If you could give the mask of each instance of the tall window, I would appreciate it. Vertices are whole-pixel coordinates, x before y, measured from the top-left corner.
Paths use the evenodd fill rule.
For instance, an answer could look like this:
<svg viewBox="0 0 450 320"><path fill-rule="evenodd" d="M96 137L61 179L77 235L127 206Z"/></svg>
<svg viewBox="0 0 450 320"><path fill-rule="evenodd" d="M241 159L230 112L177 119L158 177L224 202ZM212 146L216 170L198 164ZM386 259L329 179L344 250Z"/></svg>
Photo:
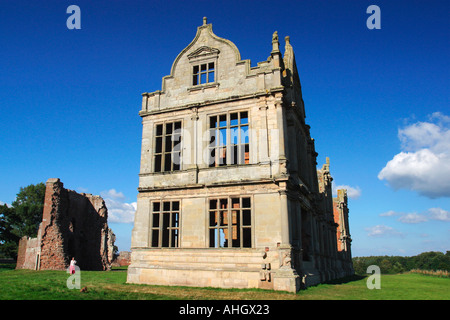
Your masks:
<svg viewBox="0 0 450 320"><path fill-rule="evenodd" d="M210 62L210 63L201 64L199 65L193 66L193 85L205 84L206 83L211 83L215 81L215 69L214 62Z"/></svg>
<svg viewBox="0 0 450 320"><path fill-rule="evenodd" d="M209 247L214 248L238 247L242 248L246 247L250 248L252 246L251 233L252 218L251 215L251 199L248 197L230 197L226 198L209 199Z"/></svg>
<svg viewBox="0 0 450 320"><path fill-rule="evenodd" d="M180 235L180 201L159 201L152 203L151 230L151 247L179 247Z"/></svg>
<svg viewBox="0 0 450 320"><path fill-rule="evenodd" d="M176 122L172 122L156 125L155 141L154 164L154 172L173 171L180 170L181 156L181 120Z"/></svg>
<svg viewBox="0 0 450 320"><path fill-rule="evenodd" d="M229 164L249 164L249 130L248 112L244 111L242 112L238 112L211 116L209 124L210 136L209 152L210 156L209 167L223 166Z"/></svg>

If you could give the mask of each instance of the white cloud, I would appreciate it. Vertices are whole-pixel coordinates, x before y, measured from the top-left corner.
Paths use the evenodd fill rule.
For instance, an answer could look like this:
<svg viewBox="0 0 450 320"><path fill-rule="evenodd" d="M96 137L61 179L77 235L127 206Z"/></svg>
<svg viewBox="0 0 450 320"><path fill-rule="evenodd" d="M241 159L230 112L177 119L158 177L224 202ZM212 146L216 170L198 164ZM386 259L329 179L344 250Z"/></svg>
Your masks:
<svg viewBox="0 0 450 320"><path fill-rule="evenodd" d="M366 231L368 231L368 236L371 237L377 237L396 236L403 236L403 234L402 233L397 231L391 227L383 225L376 225L376 226L368 228L366 228Z"/></svg>
<svg viewBox="0 0 450 320"><path fill-rule="evenodd" d="M380 216L393 216L398 215L398 213L392 210L388 211L384 213L381 213Z"/></svg>
<svg viewBox="0 0 450 320"><path fill-rule="evenodd" d="M380 172L377 177L381 180L385 180L395 189L408 189L413 190L429 198L450 197L450 117L438 112L436 112L429 116L429 122L418 122L398 130L398 137L401 142L402 151L393 157Z"/></svg>
<svg viewBox="0 0 450 320"><path fill-rule="evenodd" d="M137 207L137 202L128 203L124 202L126 198L122 192L117 192L114 188L106 191L101 192L101 196L103 197L105 202L108 209L108 221L118 223L134 223L134 215L136 211Z"/></svg>
<svg viewBox="0 0 450 320"><path fill-rule="evenodd" d="M450 211L447 211L440 208L430 208L428 211L430 218L430 219L442 221L450 221Z"/></svg>
<svg viewBox="0 0 450 320"><path fill-rule="evenodd" d="M353 199L357 199L361 196L362 190L358 187L360 186L352 187L348 185L343 185L335 186L333 185L332 187L333 191L333 195L336 196L337 192L337 190L344 189L346 189L348 198Z"/></svg>
<svg viewBox="0 0 450 320"><path fill-rule="evenodd" d="M429 148L437 145L441 142L442 138L442 134L440 126L436 124L428 122L418 122L408 126L403 129L398 129L398 137L402 144L402 148L406 151L413 151L418 150L424 148Z"/></svg>
<svg viewBox="0 0 450 320"><path fill-rule="evenodd" d="M434 112L431 116L431 118L437 118L443 121L444 122L449 122L450 124L450 116L446 116L444 115L440 112Z"/></svg>
<svg viewBox="0 0 450 320"><path fill-rule="evenodd" d="M424 222L429 220L423 215L415 213L408 213L406 214L405 214L400 217L399 217L398 221L409 224L414 224Z"/></svg>
<svg viewBox="0 0 450 320"><path fill-rule="evenodd" d="M380 214L380 216L386 217L399 216L398 221L404 223L409 224L413 224L425 222L432 220L445 221L450 221L450 212L440 208L431 208L426 211L421 213L408 213L396 212L392 210L385 212Z"/></svg>
<svg viewBox="0 0 450 320"><path fill-rule="evenodd" d="M109 189L111 190L101 192L102 197L107 198L118 200L122 200L121 201L125 200L125 197L123 193L122 192L118 192L114 189Z"/></svg>

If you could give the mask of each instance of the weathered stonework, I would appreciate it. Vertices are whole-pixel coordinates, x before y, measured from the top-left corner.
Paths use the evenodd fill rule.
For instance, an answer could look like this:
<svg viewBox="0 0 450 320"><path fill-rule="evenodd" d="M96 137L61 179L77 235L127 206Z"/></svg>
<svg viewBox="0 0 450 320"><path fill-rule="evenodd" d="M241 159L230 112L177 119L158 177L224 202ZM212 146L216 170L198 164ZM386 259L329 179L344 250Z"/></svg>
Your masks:
<svg viewBox="0 0 450 320"><path fill-rule="evenodd" d="M308 126L305 122L305 109L293 49L287 36L284 55L280 52L278 34L272 34L272 50L268 59L251 68L249 60L241 60L239 51L231 41L216 36L205 18L194 39L175 59L169 76L163 77L162 90L143 94L141 115L143 124L141 162L136 215L132 234L131 263L128 269L128 282L171 285L208 286L230 288L263 288L295 292L302 287L350 274L344 272L338 257L336 235L338 224L334 221L329 162L320 170L316 169L317 154ZM175 164L173 160L177 155L182 160Z"/></svg>
<svg viewBox="0 0 450 320"><path fill-rule="evenodd" d="M81 270L109 270L113 256L113 249L115 237L107 222L107 209L102 197L83 193L79 194L74 191L65 189L59 179L49 179L46 184L46 189L42 222L39 227L37 238L24 237L20 240L16 269L55 270L66 270L73 256Z"/></svg>
<svg viewBox="0 0 450 320"><path fill-rule="evenodd" d="M352 261L351 248L351 240L349 228L348 211L348 204L347 191L344 189L338 189L337 192L337 197L333 198L333 210L334 220L338 226L336 234L338 257L341 265L342 271L345 275L354 273Z"/></svg>
<svg viewBox="0 0 450 320"><path fill-rule="evenodd" d="M131 252L127 251L121 251L119 254L114 257L111 265L117 267L127 266L130 264L131 260Z"/></svg>

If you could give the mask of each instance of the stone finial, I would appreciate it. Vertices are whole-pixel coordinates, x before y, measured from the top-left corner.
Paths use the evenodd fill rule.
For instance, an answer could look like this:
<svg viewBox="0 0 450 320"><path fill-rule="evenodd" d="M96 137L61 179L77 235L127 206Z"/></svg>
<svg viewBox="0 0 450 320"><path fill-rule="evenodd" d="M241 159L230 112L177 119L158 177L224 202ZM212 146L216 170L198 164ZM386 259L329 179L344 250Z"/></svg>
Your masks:
<svg viewBox="0 0 450 320"><path fill-rule="evenodd" d="M207 17L203 17L203 25L206 25L207 23Z"/></svg>
<svg viewBox="0 0 450 320"><path fill-rule="evenodd" d="M285 38L285 42L286 44L290 44L290 36L286 36Z"/></svg>
<svg viewBox="0 0 450 320"><path fill-rule="evenodd" d="M279 32L275 31L272 36L272 52L279 52L279 42L278 33Z"/></svg>
<svg viewBox="0 0 450 320"><path fill-rule="evenodd" d="M278 41L278 33L276 30L273 34L272 38L272 42Z"/></svg>
<svg viewBox="0 0 450 320"><path fill-rule="evenodd" d="M323 170L327 171L328 173L330 170L330 158L328 157L326 157L326 162L323 166Z"/></svg>

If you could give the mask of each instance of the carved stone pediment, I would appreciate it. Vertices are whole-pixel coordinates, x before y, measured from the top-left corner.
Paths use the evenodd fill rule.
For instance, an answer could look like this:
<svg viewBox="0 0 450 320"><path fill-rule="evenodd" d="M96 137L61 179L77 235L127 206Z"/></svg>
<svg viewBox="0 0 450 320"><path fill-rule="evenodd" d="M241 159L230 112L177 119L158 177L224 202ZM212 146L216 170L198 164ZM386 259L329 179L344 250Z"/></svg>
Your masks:
<svg viewBox="0 0 450 320"><path fill-rule="evenodd" d="M205 58L218 55L220 51L218 49L210 47L204 46L202 46L191 53L187 56L189 60L197 58Z"/></svg>

